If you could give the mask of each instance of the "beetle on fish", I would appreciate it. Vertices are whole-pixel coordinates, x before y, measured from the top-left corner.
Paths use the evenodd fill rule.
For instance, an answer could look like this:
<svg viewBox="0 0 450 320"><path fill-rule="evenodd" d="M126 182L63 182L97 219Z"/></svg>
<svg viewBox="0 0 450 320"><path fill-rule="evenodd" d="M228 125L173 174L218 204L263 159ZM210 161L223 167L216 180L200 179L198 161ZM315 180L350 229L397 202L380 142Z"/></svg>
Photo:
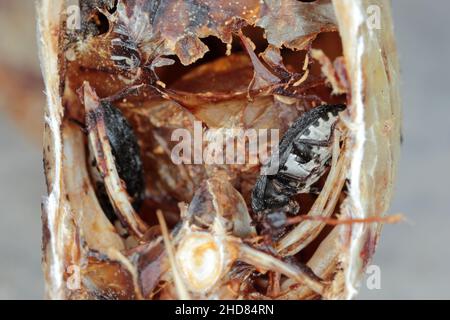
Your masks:
<svg viewBox="0 0 450 320"><path fill-rule="evenodd" d="M145 186L142 161L140 157L140 150L137 139L129 122L118 108L108 101L102 101L97 112L101 112L105 123L106 134L111 147L112 154L113 154L118 174L126 186L126 190L131 199L132 204L135 210L139 210L144 194ZM103 183L103 179L100 174L97 168L97 162L91 149L90 155L91 159L91 173L96 183L96 188L102 208L110 220L115 220L115 215ZM93 114L88 112L87 117L88 132L91 124L96 121L91 120Z"/></svg>
<svg viewBox="0 0 450 320"><path fill-rule="evenodd" d="M307 193L311 191L311 186L319 180L329 166L332 153L332 143L335 127L339 118L339 113L347 107L342 104L336 105L322 105L306 112L287 130L279 145L278 171L272 175L261 175L255 184L252 194L251 206L255 213L262 213L277 210L281 210L291 213L297 213L299 209L297 202L293 201L292 197L301 193ZM276 160L272 158L269 165Z"/></svg>
<svg viewBox="0 0 450 320"><path fill-rule="evenodd" d="M107 217L111 220L118 218L124 227L139 239L143 239L149 227L140 217L136 211L139 207L144 195L145 187L143 172L143 165L137 140L130 124L119 109L108 100L100 99L87 80L78 91L81 100L85 106L86 126L91 164L91 174L96 186L99 201Z"/></svg>

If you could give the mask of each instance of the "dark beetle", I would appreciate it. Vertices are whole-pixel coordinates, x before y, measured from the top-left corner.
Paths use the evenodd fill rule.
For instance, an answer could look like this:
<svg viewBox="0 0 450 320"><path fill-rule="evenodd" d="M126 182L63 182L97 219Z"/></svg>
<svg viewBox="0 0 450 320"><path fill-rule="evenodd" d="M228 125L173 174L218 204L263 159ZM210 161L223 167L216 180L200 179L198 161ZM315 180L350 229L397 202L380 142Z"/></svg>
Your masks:
<svg viewBox="0 0 450 320"><path fill-rule="evenodd" d="M120 110L107 101L102 101L100 107L102 108L106 131L107 136L110 144L112 153L114 157L116 168L119 176L125 183L127 192L131 198L131 202L135 210L138 211L144 196L145 185L142 161L140 157L140 149L135 135L131 126ZM91 166L96 170L91 170L96 182L96 187L101 206L110 220L115 220L114 211L109 201L103 182L96 167L95 159Z"/></svg>
<svg viewBox="0 0 450 320"><path fill-rule="evenodd" d="M298 209L298 205L290 199L297 194L310 192L311 187L324 173L329 164L332 153L332 140L334 129L338 119L338 113L344 110L347 106L341 105L323 105L304 113L287 131L281 140L279 147L279 160L278 173L271 175L261 175L258 179L252 193L252 210L257 213L269 210L284 208L287 212L296 213ZM272 158L271 162L276 161Z"/></svg>

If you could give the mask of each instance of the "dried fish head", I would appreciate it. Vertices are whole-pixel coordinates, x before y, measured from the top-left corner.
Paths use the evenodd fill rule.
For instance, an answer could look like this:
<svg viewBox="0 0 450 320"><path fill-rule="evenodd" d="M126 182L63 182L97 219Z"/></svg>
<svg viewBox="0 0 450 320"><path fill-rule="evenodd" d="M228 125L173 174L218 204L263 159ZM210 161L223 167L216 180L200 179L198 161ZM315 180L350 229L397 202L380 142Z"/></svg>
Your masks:
<svg viewBox="0 0 450 320"><path fill-rule="evenodd" d="M48 297L57 299L98 298L148 299L185 298L206 291L204 298L279 298L300 299L353 297L360 279L372 256L381 231L381 218L387 211L392 193L400 142L400 110L398 67L389 6L382 0L320 0L312 2L247 0L234 3L202 1L81 1L73 17L64 0L40 0L38 5L40 54L48 102L45 112L44 160L48 191L43 207L43 262ZM213 145L208 138L193 146L193 155L200 150L199 161L176 163L171 156L176 142L171 139L174 130L185 129L189 136L195 137L197 127L201 137L217 137L228 129L257 130L278 130L280 138L299 117L322 104L343 104L347 106L336 127L339 137L334 143L330 167L313 187L320 192L296 195L293 199L300 207L299 216L311 218L292 225L289 215L283 220L286 224L276 236L265 233L250 205L252 189L260 173L260 163L205 163L203 150ZM138 144L145 185L140 208L134 206L130 182L120 176L104 121L86 136L76 123L85 125L86 111L106 101L114 105L126 119ZM91 155L105 165L101 176L120 223L112 223L105 215L88 168ZM382 32L372 29L366 22L368 5L378 5L382 10ZM327 219L353 219L371 219L371 223L326 224ZM72 274L78 270L81 279L74 286ZM163 216L168 230L158 227ZM271 151L269 140L261 143ZM245 159L250 153L243 143ZM219 145L225 145L231 139L224 139ZM85 91L81 99L76 92Z"/></svg>

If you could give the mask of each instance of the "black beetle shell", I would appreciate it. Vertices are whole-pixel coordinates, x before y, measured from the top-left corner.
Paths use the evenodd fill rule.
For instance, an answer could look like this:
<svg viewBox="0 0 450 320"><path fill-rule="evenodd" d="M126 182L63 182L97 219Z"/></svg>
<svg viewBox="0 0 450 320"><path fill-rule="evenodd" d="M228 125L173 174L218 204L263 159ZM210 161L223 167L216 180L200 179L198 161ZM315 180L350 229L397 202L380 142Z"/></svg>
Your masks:
<svg viewBox="0 0 450 320"><path fill-rule="evenodd" d="M256 182L252 192L251 207L254 212L261 212L267 209L277 210L287 205L295 190L290 190L284 181L278 174L270 176L261 175ZM279 167L282 168L285 164L291 151L295 139L300 133L308 131L311 125L316 126L319 124L318 120L321 119L329 120L328 112L336 115L347 108L345 104L338 104L336 105L322 105L308 111L296 120L286 132L279 143ZM276 190L271 181L275 178L285 186L283 190Z"/></svg>
<svg viewBox="0 0 450 320"><path fill-rule="evenodd" d="M103 113L107 136L115 162L116 169L121 180L125 183L127 192L131 198L132 205L137 212L143 200L145 188L143 165L140 155L140 148L135 135L131 126L120 110L109 102L102 101L101 106ZM115 220L114 211L110 203L103 183L97 181L97 191L99 200L103 209L110 220Z"/></svg>

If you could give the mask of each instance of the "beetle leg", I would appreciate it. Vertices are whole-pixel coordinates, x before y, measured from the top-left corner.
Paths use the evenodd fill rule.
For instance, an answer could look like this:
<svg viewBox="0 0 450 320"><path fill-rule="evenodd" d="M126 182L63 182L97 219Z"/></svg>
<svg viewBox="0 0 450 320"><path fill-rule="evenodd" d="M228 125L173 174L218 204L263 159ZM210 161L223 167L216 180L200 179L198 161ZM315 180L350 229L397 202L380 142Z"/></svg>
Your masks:
<svg viewBox="0 0 450 320"><path fill-rule="evenodd" d="M318 195L321 193L321 188L319 188L315 186L314 187L310 187L308 191L308 193Z"/></svg>
<svg viewBox="0 0 450 320"><path fill-rule="evenodd" d="M298 202L292 199L290 199L288 203L284 208L286 213L293 215L296 215L300 210L300 206Z"/></svg>
<svg viewBox="0 0 450 320"><path fill-rule="evenodd" d="M275 185L274 180L269 179L266 184L265 189L264 197L263 199L265 207L269 209L278 208L284 207L284 206L288 205L290 200L290 196L285 194L284 192L287 188L283 184L282 188L282 190L277 189L278 185Z"/></svg>

